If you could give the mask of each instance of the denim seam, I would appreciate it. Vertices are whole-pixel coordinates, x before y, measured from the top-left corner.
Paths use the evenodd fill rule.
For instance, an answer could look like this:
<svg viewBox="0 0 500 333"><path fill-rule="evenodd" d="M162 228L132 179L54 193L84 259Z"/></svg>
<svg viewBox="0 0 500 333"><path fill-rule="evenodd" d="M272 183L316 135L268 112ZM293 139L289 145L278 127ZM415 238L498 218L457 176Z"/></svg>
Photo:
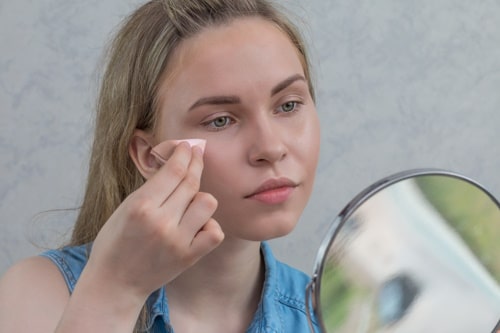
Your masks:
<svg viewBox="0 0 500 333"><path fill-rule="evenodd" d="M61 272L68 285L70 292L72 292L73 291L76 284L76 279L73 274L71 270L64 259L61 257L53 253L48 252L50 253L45 253L41 255L47 257L54 262Z"/></svg>

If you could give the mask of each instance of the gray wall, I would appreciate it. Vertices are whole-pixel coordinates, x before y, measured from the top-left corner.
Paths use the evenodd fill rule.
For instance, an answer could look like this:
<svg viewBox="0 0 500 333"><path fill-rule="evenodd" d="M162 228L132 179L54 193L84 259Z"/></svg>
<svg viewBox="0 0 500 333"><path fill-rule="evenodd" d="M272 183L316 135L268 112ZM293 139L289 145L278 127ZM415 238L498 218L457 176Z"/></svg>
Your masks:
<svg viewBox="0 0 500 333"><path fill-rule="evenodd" d="M401 170L422 167L434 167L450 169L474 178L488 187L495 195L500 196L500 151L497 134L500 123L500 2L492 0L477 1L463 0L314 0L301 3L297 1L285 3L305 21L305 32L311 49L317 86L318 108L322 124L322 152L315 191L298 227L288 238L271 242L278 257L311 273L316 251L331 220L354 195L378 179ZM53 211L77 206L81 197L91 136L91 113L99 75L98 63L102 48L116 23L139 2L130 0L84 1L52 0L35 1L23 0L12 1L0 0L0 274L15 261L61 243L69 231L75 215L73 211Z"/></svg>

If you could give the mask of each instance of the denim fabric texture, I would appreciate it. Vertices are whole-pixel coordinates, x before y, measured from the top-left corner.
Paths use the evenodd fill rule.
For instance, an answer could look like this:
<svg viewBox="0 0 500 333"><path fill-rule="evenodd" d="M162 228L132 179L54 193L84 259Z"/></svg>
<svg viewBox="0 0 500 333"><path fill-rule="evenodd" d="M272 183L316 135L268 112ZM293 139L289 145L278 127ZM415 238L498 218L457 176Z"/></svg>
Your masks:
<svg viewBox="0 0 500 333"><path fill-rule="evenodd" d="M272 253L270 246L265 241L261 245L261 250L265 263L265 279L263 291L260 303L252 321L246 332L251 333L310 333L306 312L305 289L310 278L304 273L288 265L277 260ZM87 245L73 247L67 247L57 250L50 250L42 253L41 255L48 258L54 262L61 272L71 294L86 263L91 247ZM147 304L150 312L147 327L149 333L173 333L174 331L169 323L168 299L163 287L152 294L148 299ZM316 332L319 332L317 321L313 319Z"/></svg>

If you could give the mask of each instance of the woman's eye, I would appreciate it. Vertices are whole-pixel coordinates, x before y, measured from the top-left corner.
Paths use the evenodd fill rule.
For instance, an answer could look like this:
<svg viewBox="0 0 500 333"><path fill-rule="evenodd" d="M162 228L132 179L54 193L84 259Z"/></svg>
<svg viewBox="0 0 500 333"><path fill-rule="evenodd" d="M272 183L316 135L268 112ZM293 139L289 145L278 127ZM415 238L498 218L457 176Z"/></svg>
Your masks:
<svg viewBox="0 0 500 333"><path fill-rule="evenodd" d="M280 106L281 111L286 112L291 112L295 110L297 106L298 103L295 101L290 101L285 103Z"/></svg>
<svg viewBox="0 0 500 333"><path fill-rule="evenodd" d="M216 130L219 130L224 128L231 124L231 118L227 116L220 116L222 117L218 117L206 123L207 126L212 128Z"/></svg>

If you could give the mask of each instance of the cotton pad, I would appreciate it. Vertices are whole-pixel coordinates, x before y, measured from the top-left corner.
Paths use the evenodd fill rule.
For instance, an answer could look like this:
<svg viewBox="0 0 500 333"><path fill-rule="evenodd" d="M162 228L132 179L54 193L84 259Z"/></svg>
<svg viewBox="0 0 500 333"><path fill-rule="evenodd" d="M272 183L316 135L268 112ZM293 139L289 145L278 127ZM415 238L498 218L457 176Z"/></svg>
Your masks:
<svg viewBox="0 0 500 333"><path fill-rule="evenodd" d="M206 144L206 140L202 139L182 139L178 140L166 140L160 143L152 148L151 152L160 162L165 163L171 155L174 149L179 143L183 142L187 142L191 147L196 146L200 147L203 152L204 152Z"/></svg>
<svg viewBox="0 0 500 333"><path fill-rule="evenodd" d="M191 147L196 146L200 147L203 152L204 152L206 144L206 140L202 139L183 139L181 140L171 140L174 142L177 144L178 144L181 142L187 142Z"/></svg>

